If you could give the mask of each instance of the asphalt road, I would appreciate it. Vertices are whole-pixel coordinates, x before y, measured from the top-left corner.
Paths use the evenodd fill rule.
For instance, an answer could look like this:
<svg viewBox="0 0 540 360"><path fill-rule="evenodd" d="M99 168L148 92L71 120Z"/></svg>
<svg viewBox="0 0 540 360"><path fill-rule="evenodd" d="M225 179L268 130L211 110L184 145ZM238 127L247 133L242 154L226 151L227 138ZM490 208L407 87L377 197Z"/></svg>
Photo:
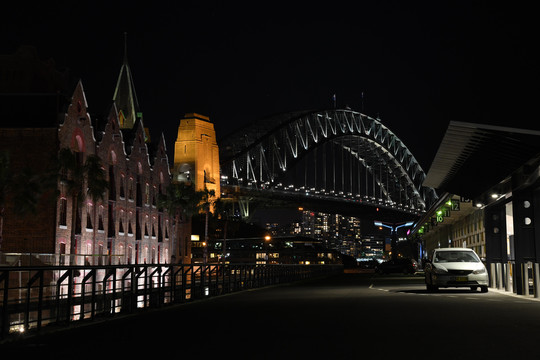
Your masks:
<svg viewBox="0 0 540 360"><path fill-rule="evenodd" d="M540 334L540 301L506 294L491 289L487 294L460 289L442 290L436 293L426 292L422 277L396 275L344 274L336 277L242 292L158 310L151 310L135 316L117 317L110 321L100 321L63 330L49 331L42 335L27 338L22 341L3 344L0 354L41 355L49 354L59 358L66 356L92 359L132 356L139 358L178 357L190 356L194 359L230 358L235 359L449 359L535 359L540 356L536 340Z"/></svg>

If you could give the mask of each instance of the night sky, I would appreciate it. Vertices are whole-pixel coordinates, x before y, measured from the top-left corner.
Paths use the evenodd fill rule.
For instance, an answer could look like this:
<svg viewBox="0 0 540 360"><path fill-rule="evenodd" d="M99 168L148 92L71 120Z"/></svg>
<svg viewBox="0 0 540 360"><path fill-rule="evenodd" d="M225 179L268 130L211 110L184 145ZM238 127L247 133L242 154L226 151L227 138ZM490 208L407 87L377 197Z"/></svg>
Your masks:
<svg viewBox="0 0 540 360"><path fill-rule="evenodd" d="M538 42L533 33L537 19L532 8L515 5L505 6L493 1L361 1L283 2L279 1L238 3L223 1L128 2L110 2L103 6L60 1L2 7L0 26L0 54L11 54L21 45L35 45L42 61L53 57L59 69L67 69L82 80L91 112L98 118L106 113L110 104L124 54L124 32L128 32L128 57L145 123L155 137L163 130L171 153L179 121L186 112L196 112L209 116L215 125L219 138L246 124L275 113L333 107L332 95L336 94L338 107L348 107L380 119L405 142L427 172L449 121L453 120L540 129L534 105L538 98L538 55L534 55Z"/></svg>

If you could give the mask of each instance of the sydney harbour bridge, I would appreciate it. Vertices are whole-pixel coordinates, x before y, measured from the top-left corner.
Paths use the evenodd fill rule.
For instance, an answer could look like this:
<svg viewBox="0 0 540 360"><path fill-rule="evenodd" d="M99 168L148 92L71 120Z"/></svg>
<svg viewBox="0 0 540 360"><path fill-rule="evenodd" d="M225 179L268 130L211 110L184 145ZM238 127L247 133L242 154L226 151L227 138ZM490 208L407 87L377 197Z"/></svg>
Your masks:
<svg viewBox="0 0 540 360"><path fill-rule="evenodd" d="M438 197L433 189L422 185L426 175L414 156L402 141L379 120L349 109L332 109L328 110L295 112L277 115L263 119L229 135L219 141L222 191L229 194L235 194L246 216L249 211L246 202L253 199L279 200L289 204L304 204L312 209L383 220L411 220L423 214Z"/></svg>

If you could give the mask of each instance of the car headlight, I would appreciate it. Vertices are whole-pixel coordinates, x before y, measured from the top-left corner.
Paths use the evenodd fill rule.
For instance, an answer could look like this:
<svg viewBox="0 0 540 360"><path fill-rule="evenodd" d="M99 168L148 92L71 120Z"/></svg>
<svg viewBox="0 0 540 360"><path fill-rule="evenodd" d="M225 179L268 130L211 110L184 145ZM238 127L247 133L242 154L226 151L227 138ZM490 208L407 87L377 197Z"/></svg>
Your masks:
<svg viewBox="0 0 540 360"><path fill-rule="evenodd" d="M484 274L486 273L486 269L484 268L480 268L482 269L478 269L474 271L473 270L473 274L477 274L476 275L480 274Z"/></svg>

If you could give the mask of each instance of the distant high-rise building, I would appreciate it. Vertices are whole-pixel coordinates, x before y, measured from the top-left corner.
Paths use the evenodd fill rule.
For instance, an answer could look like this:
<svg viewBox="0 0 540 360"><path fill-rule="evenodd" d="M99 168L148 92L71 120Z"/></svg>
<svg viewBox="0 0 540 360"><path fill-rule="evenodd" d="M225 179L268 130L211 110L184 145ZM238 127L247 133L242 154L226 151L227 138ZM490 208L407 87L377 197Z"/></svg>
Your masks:
<svg viewBox="0 0 540 360"><path fill-rule="evenodd" d="M361 237L361 232L360 219L341 215L310 211L303 211L301 231L302 235L314 238L321 241L327 248L338 250L346 255L357 256L359 249L359 245Z"/></svg>

